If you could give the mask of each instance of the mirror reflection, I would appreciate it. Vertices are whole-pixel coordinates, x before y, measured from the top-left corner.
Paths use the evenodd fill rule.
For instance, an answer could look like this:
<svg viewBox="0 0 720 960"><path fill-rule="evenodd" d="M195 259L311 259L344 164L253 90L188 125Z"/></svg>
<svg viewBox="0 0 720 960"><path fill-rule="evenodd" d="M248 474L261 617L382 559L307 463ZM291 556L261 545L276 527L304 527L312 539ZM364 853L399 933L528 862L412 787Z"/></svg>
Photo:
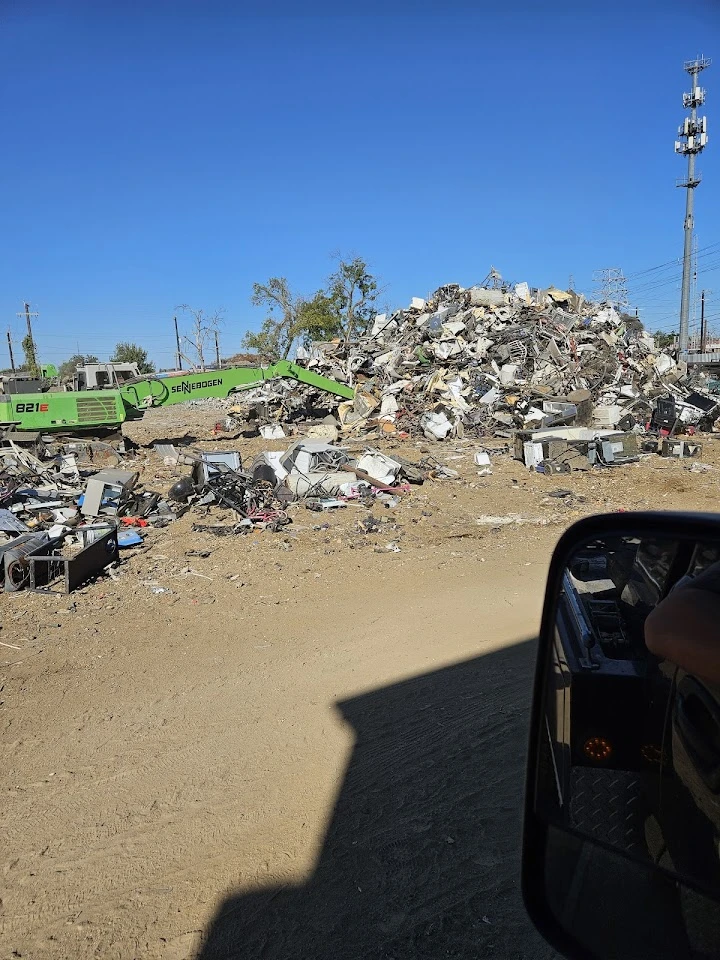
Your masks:
<svg viewBox="0 0 720 960"><path fill-rule="evenodd" d="M536 796L536 812L549 822L637 862L654 865L720 900L720 545L662 538L644 539L628 536L596 540L579 547L567 562L558 590L552 655L547 666L544 723Z"/></svg>
<svg viewBox="0 0 720 960"><path fill-rule="evenodd" d="M604 960L716 960L720 955L720 903L681 883L648 862L644 864L577 834L553 826L547 830L544 878L548 906L563 929L585 948L586 956Z"/></svg>

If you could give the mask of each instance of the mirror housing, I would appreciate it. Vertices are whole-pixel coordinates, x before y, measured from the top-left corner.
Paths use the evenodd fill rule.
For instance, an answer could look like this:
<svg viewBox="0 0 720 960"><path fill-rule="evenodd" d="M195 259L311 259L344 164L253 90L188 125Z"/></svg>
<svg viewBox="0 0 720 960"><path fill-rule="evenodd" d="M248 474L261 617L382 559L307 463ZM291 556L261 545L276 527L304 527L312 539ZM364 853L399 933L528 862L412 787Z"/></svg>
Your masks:
<svg viewBox="0 0 720 960"><path fill-rule="evenodd" d="M717 625L717 674L720 679L720 515L642 512L592 516L576 523L561 536L551 560L543 609L534 683L525 798L522 861L522 892L528 915L543 937L563 955L581 960L633 960L640 955L662 959L720 957L720 684L692 672L692 663L667 659L662 629L678 623L678 595L685 601L708 598L712 639ZM717 564L718 592L687 591L695 576L712 575ZM615 828L632 804L633 836L626 830L620 840ZM576 817L580 797L593 799L593 820ZM603 791L608 784L618 786L610 800ZM594 728L593 713L603 718ZM697 929L690 931L689 912Z"/></svg>

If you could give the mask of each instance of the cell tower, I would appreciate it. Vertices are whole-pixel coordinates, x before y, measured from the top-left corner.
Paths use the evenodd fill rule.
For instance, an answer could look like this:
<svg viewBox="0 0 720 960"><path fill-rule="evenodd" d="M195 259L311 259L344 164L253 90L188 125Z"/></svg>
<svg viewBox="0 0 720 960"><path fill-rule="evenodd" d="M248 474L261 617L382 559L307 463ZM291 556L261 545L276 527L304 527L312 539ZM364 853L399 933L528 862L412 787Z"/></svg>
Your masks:
<svg viewBox="0 0 720 960"><path fill-rule="evenodd" d="M690 93L683 94L683 107L690 110L690 116L685 118L678 130L679 139L675 143L675 152L682 155L687 155L688 161L687 177L677 181L676 186L686 189L686 209L684 225L684 248L679 340L679 351L681 355L687 353L688 347L690 295L692 268L692 244L694 225L694 191L701 181L701 177L695 168L696 156L703 150L707 143L707 117L698 117L696 109L705 102L705 90L699 86L699 74L712 64L710 59L700 56L693 61L686 61L683 69L691 75L692 87Z"/></svg>
<svg viewBox="0 0 720 960"><path fill-rule="evenodd" d="M627 310L629 303L629 298L627 288L627 282L622 270L617 267L611 267L593 272L593 280L597 288L597 301L610 303L620 311Z"/></svg>

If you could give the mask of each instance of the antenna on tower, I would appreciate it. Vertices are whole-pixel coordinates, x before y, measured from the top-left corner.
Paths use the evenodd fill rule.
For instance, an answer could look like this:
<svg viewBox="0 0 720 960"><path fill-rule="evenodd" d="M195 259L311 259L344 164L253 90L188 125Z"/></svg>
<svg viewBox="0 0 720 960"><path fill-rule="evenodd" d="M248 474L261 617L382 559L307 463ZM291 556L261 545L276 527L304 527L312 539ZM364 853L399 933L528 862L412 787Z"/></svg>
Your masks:
<svg viewBox="0 0 720 960"><path fill-rule="evenodd" d="M701 177L695 167L696 156L704 149L708 141L706 116L698 117L697 108L705 102L705 90L699 86L699 74L712 64L710 59L699 56L693 61L686 61L683 69L691 75L692 87L690 93L683 94L683 107L690 110L690 117L685 117L678 130L679 139L675 143L675 152L688 157L688 165L687 176L676 182L676 186L686 189L686 209L684 225L684 248L679 339L679 352L681 356L688 352L689 317L692 265L692 242L694 226L694 191L701 181Z"/></svg>

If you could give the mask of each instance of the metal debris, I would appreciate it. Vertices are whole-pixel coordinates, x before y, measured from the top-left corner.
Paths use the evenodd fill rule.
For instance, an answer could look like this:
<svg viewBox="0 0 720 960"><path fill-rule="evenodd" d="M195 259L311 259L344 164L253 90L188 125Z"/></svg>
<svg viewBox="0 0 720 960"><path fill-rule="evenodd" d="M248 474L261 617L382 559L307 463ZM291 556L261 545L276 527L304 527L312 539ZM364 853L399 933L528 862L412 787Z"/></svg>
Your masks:
<svg viewBox="0 0 720 960"><path fill-rule="evenodd" d="M377 316L370 332L358 340L317 343L298 352L298 363L356 387L355 400L341 402L325 396L320 405L333 408L339 437L422 437L435 442L464 436L513 438L515 431L564 426L583 426L595 431L638 432L656 428L663 436L692 425L709 430L720 411L717 397L710 395L711 382L703 374L693 374L669 352L661 351L636 318L618 312L609 304L587 302L582 295L553 288L538 291L521 282L511 289L464 288L456 284L443 285L429 299L413 298L408 308ZM232 410L257 423L283 423L301 431L312 429L308 388L291 382L269 382L247 393Z"/></svg>

